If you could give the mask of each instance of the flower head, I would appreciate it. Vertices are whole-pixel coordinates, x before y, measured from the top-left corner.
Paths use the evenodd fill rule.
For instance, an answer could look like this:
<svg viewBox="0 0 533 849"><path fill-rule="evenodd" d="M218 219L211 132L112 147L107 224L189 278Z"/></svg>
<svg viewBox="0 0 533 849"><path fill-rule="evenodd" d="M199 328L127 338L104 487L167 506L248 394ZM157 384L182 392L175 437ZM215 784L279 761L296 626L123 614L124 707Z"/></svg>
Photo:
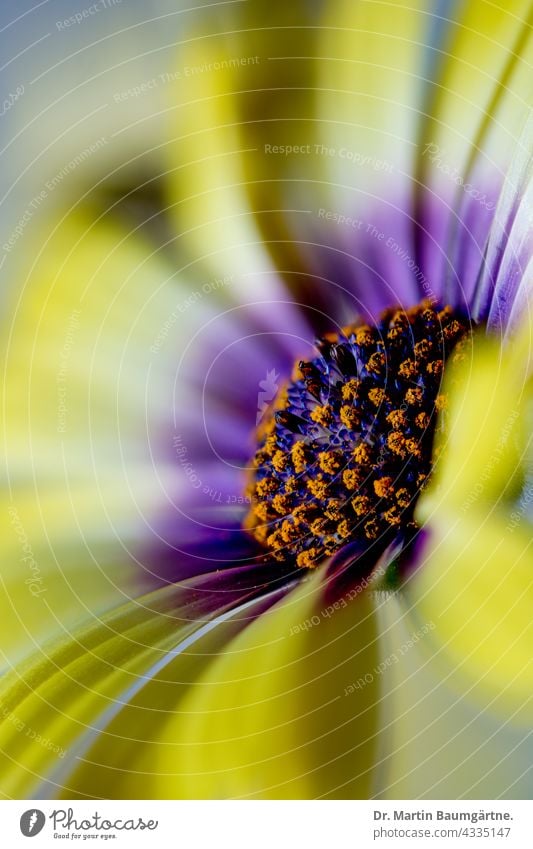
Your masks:
<svg viewBox="0 0 533 849"><path fill-rule="evenodd" d="M442 403L441 385L443 366L460 343L464 348L467 324L455 317L451 309L434 310L428 302L407 311L390 309L383 313L376 327L364 324L348 327L319 341L319 356L310 362L300 361L295 377L285 389L269 420L261 427L252 485L249 490L252 504L247 523L259 541L264 542L277 560L296 560L297 566L314 567L355 539L361 542L361 550L373 543L379 551L401 529L409 528L418 493L430 472L437 399Z"/></svg>

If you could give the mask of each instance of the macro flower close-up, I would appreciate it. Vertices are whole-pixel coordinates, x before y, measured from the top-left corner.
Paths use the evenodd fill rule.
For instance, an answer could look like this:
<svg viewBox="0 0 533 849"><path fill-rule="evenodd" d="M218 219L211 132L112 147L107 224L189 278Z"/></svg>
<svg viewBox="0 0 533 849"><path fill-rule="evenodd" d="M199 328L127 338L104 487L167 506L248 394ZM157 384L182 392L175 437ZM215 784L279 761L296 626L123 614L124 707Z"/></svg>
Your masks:
<svg viewBox="0 0 533 849"><path fill-rule="evenodd" d="M351 0L277 2L229 0L191 7L171 2L70 4L6 4L0 28L6 54L2 194L2 433L4 476L1 574L0 787L4 799L531 799L533 656L533 458L531 453L533 316L533 8L530 2Z"/></svg>

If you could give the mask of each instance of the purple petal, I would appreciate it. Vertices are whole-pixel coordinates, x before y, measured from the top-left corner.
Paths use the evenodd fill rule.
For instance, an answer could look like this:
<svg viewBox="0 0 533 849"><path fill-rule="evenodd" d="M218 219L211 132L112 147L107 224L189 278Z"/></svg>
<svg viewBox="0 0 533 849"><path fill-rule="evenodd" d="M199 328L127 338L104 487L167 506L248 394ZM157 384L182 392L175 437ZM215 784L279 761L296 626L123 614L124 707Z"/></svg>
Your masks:
<svg viewBox="0 0 533 849"><path fill-rule="evenodd" d="M488 329L498 332L507 332L519 318L521 309L525 307L531 279L527 272L533 256L533 229L531 225L531 209L533 190L533 158L531 153L533 141L533 119L530 118L521 137L496 210L495 218L488 242L485 261L480 274L476 304L476 317L488 317Z"/></svg>

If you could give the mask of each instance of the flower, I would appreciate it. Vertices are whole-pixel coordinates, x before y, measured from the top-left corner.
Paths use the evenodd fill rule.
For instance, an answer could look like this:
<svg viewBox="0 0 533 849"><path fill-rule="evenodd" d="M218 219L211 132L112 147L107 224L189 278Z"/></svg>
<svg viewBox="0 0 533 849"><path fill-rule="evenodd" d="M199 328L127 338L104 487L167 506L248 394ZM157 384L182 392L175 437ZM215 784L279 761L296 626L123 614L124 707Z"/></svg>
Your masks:
<svg viewBox="0 0 533 849"><path fill-rule="evenodd" d="M330 2L320 15L311 3L220 5L221 23L199 16L179 48L178 67L169 82L169 120L161 145L167 166L141 182L144 188L165 181L166 199L122 189L113 173L84 191L72 183L28 251L18 255L17 284L5 329L6 494L3 648L8 667L0 693L3 792L12 797L271 798L528 796L531 608L528 420L530 406L531 124L528 123L531 35L523 3L509 9L471 0L444 18L437 7ZM286 465L306 462L307 450L323 475L302 477L311 495L287 504L280 517L313 503L319 515L333 509L324 492L343 468L347 443L358 461L342 486L369 500L358 507L384 523L359 534L343 515L315 531L317 552L297 547L288 527L280 561L262 541L245 488L252 474L253 503L263 503L268 513L281 480L287 490ZM405 404L408 390L432 424L425 442L413 438L384 376L387 365L397 368ZM386 440L380 419L376 442L369 447L368 404L391 403ZM304 445L287 434L306 391L319 387L307 410ZM369 493L360 494L359 468L400 460L393 474L372 477ZM331 456L310 427L351 431ZM251 459L276 434L267 477L253 472ZM401 461L411 458L403 505L378 507L392 493L397 500ZM416 356L446 348L444 383L430 357L419 375ZM373 383L362 403L350 383L363 373ZM329 342L321 372L312 346L316 335ZM389 334L396 328L404 349L400 358ZM355 361L367 343L375 347L364 361ZM337 392L328 411L320 393Z"/></svg>

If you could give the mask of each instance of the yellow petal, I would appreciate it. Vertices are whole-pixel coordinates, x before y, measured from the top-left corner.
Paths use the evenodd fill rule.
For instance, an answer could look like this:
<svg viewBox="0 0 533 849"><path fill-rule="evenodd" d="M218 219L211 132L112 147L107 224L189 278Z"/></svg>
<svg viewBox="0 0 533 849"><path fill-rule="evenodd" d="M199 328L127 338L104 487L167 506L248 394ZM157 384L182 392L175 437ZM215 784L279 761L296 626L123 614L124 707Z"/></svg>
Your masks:
<svg viewBox="0 0 533 849"><path fill-rule="evenodd" d="M128 788L128 777L135 773L134 762L158 751L166 718L172 713L182 692L199 673L208 656L188 653L188 646L216 625L217 648L222 651L225 641L246 624L246 615L233 616L232 607L240 591L212 577L211 583L190 582L182 587L168 586L134 600L49 642L3 679L0 689L0 745L4 794L14 797L42 796L123 797L130 791L139 798L157 797L153 785L143 775L141 783ZM242 599L252 596L252 600L237 609L247 608L253 616L253 606L265 603L253 600L254 591L242 591ZM102 764L97 762L99 743L105 753ZM144 713L134 702L135 698L145 706Z"/></svg>
<svg viewBox="0 0 533 849"><path fill-rule="evenodd" d="M356 227L331 225L359 264L359 279L369 275L369 267L381 277L361 286L361 299L371 307L374 302L373 288L392 289L390 299L416 301L424 295L471 307L478 273L490 278L495 265L484 266L484 249L503 181L516 155L527 155L520 136L531 109L531 68L533 45L529 2L494 3L484 0L456 4L445 11L421 1L407 4L340 0L328 4L319 69L320 97L317 109L331 189L328 205L337 222L341 214L356 222ZM510 223L503 211L498 233L508 233ZM518 187L515 174L510 187L514 207Z"/></svg>
<svg viewBox="0 0 533 849"><path fill-rule="evenodd" d="M20 270L20 285L5 306L2 322L2 352L4 393L2 455L8 483L1 497L2 614L0 627L4 652L23 653L63 626L85 619L88 610L97 612L128 597L146 579L131 552L144 535L151 511L164 502L165 463L155 470L153 461L159 450L154 436L168 420L168 392L172 379L167 360L150 353L150 344L176 305L171 282L174 273L133 234L80 214L57 219L52 215L46 228L28 240L25 268Z"/></svg>
<svg viewBox="0 0 533 849"><path fill-rule="evenodd" d="M467 689L468 697L509 718L511 722L530 723L533 715L531 696L533 689L533 635L531 615L533 600L533 550L530 530L519 528L510 531L496 511L482 518L475 510L463 515L447 514L442 510L432 521L424 559L405 590L418 619L434 621L435 627L431 641L444 670L460 693Z"/></svg>
<svg viewBox="0 0 533 849"><path fill-rule="evenodd" d="M274 296L282 292L276 282L276 269L295 284L295 272L309 271L301 255L307 247L295 245L297 232L310 241L310 223L317 210L316 196L321 158L316 156L313 144L315 138L314 91L316 42L320 31L314 11L302 0L287 4L274 4L261 0L252 5L242 3L224 11L224 24L214 33L207 27L196 29L179 55L178 79L173 93L176 125L176 144L169 149L172 156L171 188L182 244L192 249L196 261L218 273L232 273L236 279L228 294L236 293Z"/></svg>
<svg viewBox="0 0 533 849"><path fill-rule="evenodd" d="M490 698L481 703L472 699L468 682L455 680L443 666L443 649L437 642L437 620L424 619L402 591L385 598L378 610L381 632L381 646L387 666L381 678L382 690L381 712L386 743L381 764L382 779L379 794L381 798L397 799L502 798L531 798L530 762L532 745L528 726L509 721L509 714L500 715L490 709Z"/></svg>
<svg viewBox="0 0 533 849"><path fill-rule="evenodd" d="M334 189L341 202L354 210L368 208L376 200L390 200L393 204L406 199L403 183L413 172L417 154L415 142L423 93L431 18L425 2L389 3L386 8L379 2L354 3L349 0L337 0L327 5L322 42L318 110L322 123L320 129L323 143L332 151L326 158ZM365 222L373 220L365 215Z"/></svg>
<svg viewBox="0 0 533 849"><path fill-rule="evenodd" d="M417 510L418 521L426 524L428 536L423 561L406 586L406 593L418 617L435 621L434 641L438 655L456 687L467 688L468 695L491 710L508 713L512 722L530 721L533 680L531 610L533 599L533 557L531 530L526 509L519 509L519 521L513 521L523 490L527 465L531 458L530 429L532 402L530 325L526 323L509 348L477 337L471 359L449 373L446 384L450 399L449 417L441 434L439 458L430 489L421 497Z"/></svg>
<svg viewBox="0 0 533 849"><path fill-rule="evenodd" d="M503 348L498 340L477 333L465 349L462 361L449 367L445 376L444 393L448 399L448 407L441 416L437 430L435 463L430 487L419 502L418 516L422 523L429 520L442 508L463 515L476 508L484 512L500 501L502 506L516 496L523 482L523 469L529 436L527 423L532 396L531 371L531 326L525 322L508 347Z"/></svg>
<svg viewBox="0 0 533 849"><path fill-rule="evenodd" d="M124 2L98 6L98 13L87 15L73 24L71 16L74 10L57 8L58 17L44 9L43 37L35 37L33 15L19 17L14 28L6 31L21 46L32 45L31 50L24 50L24 80L23 95L5 117L9 125L5 155L6 174L11 174L9 200L14 210L18 199L22 206L21 216L28 201L44 190L46 194L46 215L59 199L77 203L87 189L98 186L104 177L107 189L122 186L131 174L136 185L161 170L153 156L168 139L165 112L168 90L169 52L196 14L189 3L174 2L170 10L157 0L147 13L145 8ZM23 189L17 199L16 189ZM169 50L161 49L169 43Z"/></svg>
<svg viewBox="0 0 533 849"><path fill-rule="evenodd" d="M371 672L379 661L372 599L364 594L331 610L318 591L322 577L318 574L249 626L211 663L180 704L178 713L168 724L156 766L161 775L157 788L162 796L193 798L365 798L372 790L378 739L378 685Z"/></svg>
<svg viewBox="0 0 533 849"><path fill-rule="evenodd" d="M71 754L70 750L78 735L89 729L101 711L109 707L120 692L135 681L147 664L147 656L155 657L175 636L176 629L181 625L179 606L173 604L174 589L168 587L149 598L139 599L77 631L75 636L66 633L44 647L3 680L0 692L0 736L2 756L3 791L11 797L22 798L36 793L49 774L66 762Z"/></svg>
<svg viewBox="0 0 533 849"><path fill-rule="evenodd" d="M497 184L505 171L520 136L524 121L531 104L531 61L533 57L533 39L531 33L531 6L528 0L515 0L509 3L494 3L487 0L472 0L460 6L446 41L421 139L421 146L432 145L439 148L446 163L469 181L469 175L478 159L481 168L471 177L479 190L490 191L491 184L483 186L483 179L491 178ZM426 156L420 171L432 186L437 182L453 191L455 187L453 180L437 180L438 170Z"/></svg>

